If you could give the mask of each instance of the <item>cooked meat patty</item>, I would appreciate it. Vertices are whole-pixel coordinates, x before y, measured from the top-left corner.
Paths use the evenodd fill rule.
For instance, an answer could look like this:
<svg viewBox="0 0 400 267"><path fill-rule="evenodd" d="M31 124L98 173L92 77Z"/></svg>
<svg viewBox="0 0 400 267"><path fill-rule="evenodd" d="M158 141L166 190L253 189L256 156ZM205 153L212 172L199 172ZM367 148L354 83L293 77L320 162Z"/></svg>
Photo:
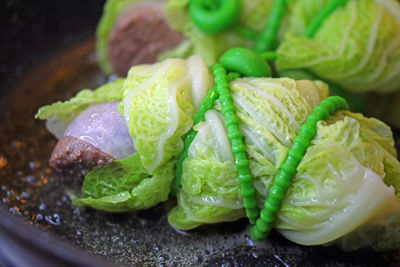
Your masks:
<svg viewBox="0 0 400 267"><path fill-rule="evenodd" d="M92 106L86 109L75 118L65 131L63 136L59 141L53 151L50 160L50 166L60 172L67 170L71 171L89 169L94 166L101 165L109 163L115 159L121 159L127 157L135 152L135 149L124 118L117 110L118 102L104 102Z"/></svg>
<svg viewBox="0 0 400 267"><path fill-rule="evenodd" d="M141 3L133 4L123 11L119 16L109 36L108 53L108 59L115 73L120 76L125 76L131 66L143 63L154 63L159 53L174 47L182 41L183 37L180 33L171 29L167 23L164 13L164 3L156 2Z"/></svg>
<svg viewBox="0 0 400 267"><path fill-rule="evenodd" d="M72 136L63 136L59 141L55 147L50 158L49 162L51 167L60 172L63 172L64 170L85 169L89 169L95 166L99 165L103 165L111 162L115 159L112 156L104 152L92 145L87 142Z"/></svg>

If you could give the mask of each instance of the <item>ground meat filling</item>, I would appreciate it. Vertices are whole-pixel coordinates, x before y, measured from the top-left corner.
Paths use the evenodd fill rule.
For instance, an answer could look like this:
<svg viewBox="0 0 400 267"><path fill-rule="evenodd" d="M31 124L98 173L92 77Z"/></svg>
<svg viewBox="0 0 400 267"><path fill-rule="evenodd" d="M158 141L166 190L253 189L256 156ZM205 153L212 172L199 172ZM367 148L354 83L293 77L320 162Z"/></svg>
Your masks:
<svg viewBox="0 0 400 267"><path fill-rule="evenodd" d="M108 59L115 73L120 76L125 76L131 66L144 63L152 63L156 61L157 55L161 52L172 48L179 44L183 38L180 33L171 29L167 24L164 13L164 4L155 2L153 3L146 3L134 4L121 13L114 26L109 37L108 52Z"/></svg>
<svg viewBox="0 0 400 267"><path fill-rule="evenodd" d="M67 170L71 171L76 170L86 169L90 169L95 166L107 164L113 161L114 159L112 156L102 151L89 143L75 137L69 136L63 136L59 141L53 151L49 161L50 166L59 172L63 172Z"/></svg>

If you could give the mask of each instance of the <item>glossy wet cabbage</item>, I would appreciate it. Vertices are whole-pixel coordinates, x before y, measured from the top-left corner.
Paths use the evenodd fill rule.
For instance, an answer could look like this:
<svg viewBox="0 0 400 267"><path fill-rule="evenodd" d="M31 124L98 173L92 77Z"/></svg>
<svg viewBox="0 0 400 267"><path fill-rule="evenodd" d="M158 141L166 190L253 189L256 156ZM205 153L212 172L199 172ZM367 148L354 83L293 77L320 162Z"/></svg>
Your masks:
<svg viewBox="0 0 400 267"><path fill-rule="evenodd" d="M340 7L325 20L312 38L301 37L314 17L331 1L327 0L289 0L286 5L286 9L273 50L277 49L277 57L276 66L279 73L296 70L305 70L315 76L335 85L334 93L356 100L351 103L352 110L366 112L383 120L393 126L400 127L400 121L396 107L400 106L397 95L400 89L400 21L400 3L395 0L356 0L348 1ZM189 0L169 0L166 9L166 14L171 26L184 34L187 39L174 49L163 54L159 58L174 57L186 57L194 53L202 55L209 64L217 62L219 57L228 49L237 46L254 48L254 41L239 34L237 30L230 30L226 32L210 36L196 29L190 20L187 9L189 4ZM271 11L273 1L266 0L262 1L241 1L242 12L238 24L257 32L261 32ZM381 95L389 95L380 97L363 105L363 98L360 94L365 94L371 92ZM377 107L380 103L387 103L390 98L390 108L386 108L387 104ZM356 93L356 96L351 96L346 92Z"/></svg>
<svg viewBox="0 0 400 267"><path fill-rule="evenodd" d="M379 235L371 236L363 242L353 243L346 235L362 226L366 228L372 225L382 228L393 213L398 212L400 207L397 199L400 179L400 164L397 160L390 127L375 119L368 119L359 114L347 112L338 112L327 120L318 124L317 135L297 169L293 182L286 195L275 226L285 237L299 244L312 245L329 243L342 237L347 237L344 249L354 249L364 245L373 245L378 249L399 247L399 241L389 240L382 241ZM302 123L310 112L311 107L299 93L293 80L288 79L274 80L261 78L238 80L231 83L232 93L237 110L249 160L254 185L260 208L267 197L274 178ZM192 229L202 224L236 220L245 216L234 165L226 130L221 130L224 121L216 105L216 110L207 112L206 121L194 126L199 132L190 148L188 157L183 164L182 189L178 196L178 206L171 211L168 218L172 225L180 229ZM392 235L397 233L396 227L391 227Z"/></svg>
<svg viewBox="0 0 400 267"><path fill-rule="evenodd" d="M119 112L124 115L137 152L125 159L116 161L107 166L97 167L87 175L82 188L82 197L73 203L111 212L119 212L146 209L168 199L177 159L182 149L184 136L192 125L198 133L188 151L188 157L183 163L182 187L177 196L177 204L167 216L171 226L184 230L192 229L204 224L233 221L245 216L233 157L219 102L206 113L205 121L194 125L191 117L199 100L212 85L212 77L204 62L200 65L201 59L196 56L188 60L173 59L152 65L133 66L121 88L122 96ZM366 118L360 114L341 111L318 123L317 134L299 166L279 212L275 227L283 235L296 243L309 245L337 243L348 249L354 249L366 245L371 245L378 249L398 248L400 240L397 233L398 227L400 176L400 164L396 157L391 129L379 120ZM298 81L287 78L241 78L231 82L231 90L244 139L257 199L261 209L276 175L302 124L315 106L328 95L328 86L322 82ZM202 79L197 79L200 72Z"/></svg>
<svg viewBox="0 0 400 267"><path fill-rule="evenodd" d="M117 160L106 166L96 167L86 175L82 188L82 193L80 198L74 200L73 204L77 206L88 206L100 210L111 212L123 212L137 210L147 209L152 207L158 203L167 200L174 173L173 168L175 161L170 161L158 170L151 173L145 169L141 162L139 153L135 153L125 159Z"/></svg>
<svg viewBox="0 0 400 267"><path fill-rule="evenodd" d="M285 31L287 34L277 50L278 58L276 63L278 69L306 69L324 79L335 82L350 92L358 93L375 92L381 94L387 94L400 89L400 4L393 0L358 0L348 1L326 19L312 38L301 37L306 27L314 16L330 1L326 0L320 1L311 0L289 1L288 9L290 15L287 19L287 27Z"/></svg>
<svg viewBox="0 0 400 267"><path fill-rule="evenodd" d="M212 77L204 61L198 56L193 56L186 60L180 59L171 59L152 65L142 65L131 68L126 79L114 81L95 90L84 90L71 99L65 102L59 102L41 108L36 116L43 119L57 118L59 120L71 121L81 111L86 112L89 105L92 109L99 99L103 101L120 100L118 111L123 115L135 148L137 152L124 159L114 161L111 165L96 168L86 176L82 189L82 197L73 203L80 205L86 205L98 209L114 212L145 209L155 205L167 199L174 174L174 166L177 158L183 147L183 136L191 127L193 123L192 116L196 107L212 85ZM110 89L105 94L104 88ZM62 133L63 128L56 129ZM110 144L102 144L106 147Z"/></svg>

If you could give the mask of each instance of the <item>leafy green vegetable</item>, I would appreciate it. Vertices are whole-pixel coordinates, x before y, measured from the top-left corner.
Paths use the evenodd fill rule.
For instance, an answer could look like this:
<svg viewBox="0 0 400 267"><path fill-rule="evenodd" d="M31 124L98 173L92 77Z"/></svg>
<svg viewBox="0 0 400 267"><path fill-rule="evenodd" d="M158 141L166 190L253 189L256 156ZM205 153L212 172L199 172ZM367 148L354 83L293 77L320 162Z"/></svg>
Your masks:
<svg viewBox="0 0 400 267"><path fill-rule="evenodd" d="M374 1L366 0L350 1L327 18L314 37L310 39L300 36L312 18L322 7L328 1L299 0L290 2L289 6L291 10L289 22L286 28L287 35L278 49L277 68L281 70L288 69L306 69L320 77L339 84L348 91L356 93L375 92L381 94L386 94L399 90L400 80L400 34L400 6L392 0L384 1Z"/></svg>
<svg viewBox="0 0 400 267"><path fill-rule="evenodd" d="M376 119L368 119L359 114L354 114L347 112L338 112L326 121L318 124L317 135L298 168L292 184L287 193L276 223L276 228L287 238L297 243L309 245L327 243L346 235L359 227L368 225L371 219L382 218L400 209L400 205L395 195L398 191L400 183L400 164L397 160L390 128ZM379 241L380 236L371 236L371 240ZM359 245L374 245L369 242Z"/></svg>
<svg viewBox="0 0 400 267"><path fill-rule="evenodd" d="M182 137L191 127L193 123L191 116L194 112L193 104L190 97L191 93L191 79L187 72L187 64L185 60L179 59L170 59L152 66L152 70L149 74L149 78L140 83L137 70L142 66L132 68L129 72L124 87L127 93L123 99L123 109L129 131L133 139L136 149L139 153L143 164L150 173L160 166L171 160L171 158L178 155L183 147Z"/></svg>
<svg viewBox="0 0 400 267"><path fill-rule="evenodd" d="M160 60L169 57L186 57L192 54L197 54L203 57L209 65L218 61L219 57L230 48L237 46L253 48L254 41L243 36L235 30L230 30L226 32L214 35L209 35L202 32L193 25L188 14L188 10L189 0L169 0L166 6L166 11L167 19L171 27L183 33L187 40L178 47L164 53L160 56ZM274 1L268 0L253 0L251 1L241 0L241 15L238 24L255 31L261 31L265 25L267 16Z"/></svg>
<svg viewBox="0 0 400 267"><path fill-rule="evenodd" d="M74 97L64 102L60 101L53 103L54 104L44 106L39 109L35 117L37 119L47 120L47 126L50 132L59 138L60 138L71 121L76 116L85 109L94 104L107 101L118 101L122 99L124 90L123 86L125 79L118 79L104 85L95 90L85 89L81 91Z"/></svg>
<svg viewBox="0 0 400 267"><path fill-rule="evenodd" d="M275 227L283 235L296 243L309 245L337 243L349 250L368 245L381 250L400 246L398 235L400 224L400 163L397 159L391 130L387 125L375 119L367 119L361 115L342 111L317 124L317 133L299 166L279 212ZM69 119L91 104L99 101L121 100L119 110L124 115L137 152L129 157L95 169L87 175L82 190L82 197L74 201L74 205L85 206L112 212L122 212L149 208L167 199L174 174L176 160L183 147L182 139L194 122L191 117L201 98L212 85L212 80L206 65L199 56L186 59L171 59L157 64L136 66L130 70L125 80L118 80L94 91L85 91L69 101L45 107L37 116L44 119L53 116ZM245 144L258 203L261 208L277 173L302 124L315 106L328 95L328 86L320 81L262 78L241 78L231 82L231 91ZM212 109L205 114L205 121L194 126L198 133L189 148L188 156L183 163L182 188L177 197L178 205L171 210L167 220L178 229L192 229L203 224L237 220L245 215L231 147L218 100ZM391 235L396 240L389 240Z"/></svg>
<svg viewBox="0 0 400 267"><path fill-rule="evenodd" d="M328 82L324 81L329 87L329 91L330 95L335 95L340 96L346 99L350 107L351 111L356 112L360 112L365 111L366 107L369 108L365 103L366 96L359 94L353 94L344 90L338 85L332 82ZM293 69L289 70L283 70L279 72L279 77L286 77L291 78L297 80L309 80L316 81L321 79L307 71L303 69ZM372 106L375 106L375 103L371 103Z"/></svg>
<svg viewBox="0 0 400 267"><path fill-rule="evenodd" d="M259 178L267 176L270 180L277 173L278 168L285 158L287 151L305 119L311 111L311 106L304 97L299 94L300 88L294 80L286 79L246 78L248 79L238 79L231 83L231 89L240 122L240 128L245 137L245 144L250 160L251 171L256 180L255 185L265 196L270 182ZM185 229L204 223L235 220L245 215L241 201L235 166L230 143L228 139L223 117L219 111L220 107L217 102L216 109L206 112L205 121L198 124L194 127L198 132L189 149L187 159L183 162L182 189L178 196L178 206L169 215L169 221L175 227ZM310 91L314 89L314 95L319 96L319 91L315 85L308 90L300 90L308 95ZM321 87L321 97L327 95L327 87Z"/></svg>
<svg viewBox="0 0 400 267"><path fill-rule="evenodd" d="M380 241L382 230L391 231L396 235L400 226L393 223L393 214L400 213L400 205L398 201L400 189L400 164L397 160L391 131L387 125L375 119L367 119L361 115L343 111L336 113L325 121L318 123L317 135L297 169L296 174L284 200L275 225L276 229L289 239L297 243L309 245L339 243L346 238L346 249L355 249L365 245L371 245L378 249L398 248L400 240L386 243ZM309 81L297 81L286 79L247 78L236 80L230 84L246 147L255 189L260 208L267 197L274 178L287 154L288 149L315 102L310 96L319 95L318 103L326 95L327 89L317 82L310 86ZM205 121L196 125L197 135L189 149L187 158L183 164L182 189L178 195L178 205L169 214L169 222L175 227L181 229L191 229L203 224L235 220L245 216L232 154L219 104L214 109L207 112ZM352 238L355 230L365 232L364 228L375 234L363 239Z"/></svg>
<svg viewBox="0 0 400 267"><path fill-rule="evenodd" d="M174 167L177 156L183 148L182 136L189 130L193 123L191 116L194 110L190 95L202 95L207 91L206 87L210 78L205 63L198 57L192 57L188 60L172 59L158 64L134 66L130 70L123 86L124 95L119 108L124 115L137 152L126 159L115 161L109 165L97 167L86 176L82 191L82 197L74 202L75 205L84 205L111 212L131 211L149 208L160 202L167 200L174 174ZM196 75L204 80L197 81ZM197 68L191 65L196 62Z"/></svg>
<svg viewBox="0 0 400 267"><path fill-rule="evenodd" d="M117 160L108 165L96 167L86 175L82 190L82 197L72 202L78 206L88 206L93 208L110 212L120 212L144 209L152 207L158 203L167 200L169 192L169 188L173 178L174 173L173 171L174 161L171 161L152 174L148 173L141 163L140 154L136 153L122 160Z"/></svg>

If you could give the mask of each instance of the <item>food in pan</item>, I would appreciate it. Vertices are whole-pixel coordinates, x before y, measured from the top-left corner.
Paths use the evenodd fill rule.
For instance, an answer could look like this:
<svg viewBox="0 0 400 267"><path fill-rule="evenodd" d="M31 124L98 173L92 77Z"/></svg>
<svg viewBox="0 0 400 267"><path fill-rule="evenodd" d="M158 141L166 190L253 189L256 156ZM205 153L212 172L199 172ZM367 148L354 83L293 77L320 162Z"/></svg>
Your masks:
<svg viewBox="0 0 400 267"><path fill-rule="evenodd" d="M108 164L96 167L86 175L81 195L73 204L113 212L135 211L149 208L168 199L172 186L177 198L177 205L168 214L170 224L179 229L192 229L204 224L231 221L247 216L253 221L253 235L255 239L263 237L263 218L268 216L265 206L274 188L279 189L278 178L284 168L293 174L280 208L272 205L278 215L272 225L287 238L299 244L311 245L335 243L349 250L368 245L380 250L400 247L398 234L400 207L398 197L400 169L390 128L378 120L344 110L347 106L342 98L332 100L328 95L328 86L320 81L294 80L289 78L239 77L244 75L225 72L227 68L218 63L209 69L201 57L193 56L188 59L171 59L151 65L139 65L131 68L126 79L120 79L105 85L94 91L85 90L66 102L58 102L40 109L36 117L51 120L50 129L53 133L62 132L68 122L73 122L66 129L76 129L75 138L81 138L88 127L74 127L96 114L108 113L109 117L94 123L87 120L89 125L96 125L93 136L106 137L97 139L98 149L105 153L111 153L103 147L113 147L106 131L109 119L118 119L117 126L111 125L109 131L115 136L125 136L126 126L134 144L127 144L133 154L123 159L118 159ZM244 186L238 176L239 169L245 165L247 161L251 182ZM300 160L297 166L292 166L287 156ZM123 121L111 114L116 110L124 117ZM263 211L255 217L250 214L259 209ZM248 158L239 160L238 152ZM307 149L307 138L311 138L315 134ZM181 169L180 178L177 181L177 169ZM234 118L227 113L236 110ZM186 158L181 156L182 151L187 153ZM193 142L187 142L190 134Z"/></svg>
<svg viewBox="0 0 400 267"><path fill-rule="evenodd" d="M86 206L110 212L121 212L147 209L176 196L177 204L168 213L169 224L178 229L187 230L206 224L233 221L247 216L251 225L251 238L262 241L273 227L289 240L306 245L337 244L348 251L368 245L380 250L399 248L400 206L399 200L400 168L390 127L379 120L348 111L350 105L340 96L329 96L329 87L350 86L356 91L363 87L374 53L381 53L382 49L370 44L366 52L356 45L366 38L363 33L368 25L389 25L391 30L399 26L394 13L387 7L396 2L350 1L333 0L306 10L311 1L288 1L289 17L283 17L286 1L278 0L270 7L255 1L251 7L260 12L267 9L271 12L265 28L256 38L255 30L238 25L242 9L248 12L249 2L221 1L215 6L192 0L188 11L181 6L174 17L194 35L184 32L186 47L202 47L206 49L185 59L167 59L158 63L132 66L126 76L106 84L95 90L84 90L69 100L42 107L35 117L47 120L47 128L60 139L51 156L50 163L57 170L86 168L90 170L83 183L81 195L73 203L78 206ZM337 57L336 43L343 35L343 26L334 34L332 26L339 22L351 28L350 18L363 9L373 14L359 24L360 28L347 33L343 51L356 52L362 59L343 64L343 57ZM322 68L332 68L332 73L318 72L318 68L286 67L295 58L309 53L324 53ZM282 40L276 52L272 52L281 22L288 33L295 25L296 13L307 17L304 37L289 34ZM379 93L392 92L397 78L379 70L379 74L371 77L386 81ZM225 51L218 51L194 40L192 36L204 36L203 40L215 40ZM343 71L352 77L338 81L327 77L329 85L316 78ZM312 42L320 42L321 49L292 53L292 49L311 47ZM169 1L166 13L181 5L188 5L186 1ZM230 48L234 42L251 38L251 44ZM391 58L378 68L393 68ZM275 73L296 78L271 78ZM108 8L117 6L118 1L108 1ZM136 2L128 1L131 5L127 10L138 7ZM397 44L383 38L382 48L388 43ZM317 14L306 15L315 9Z"/></svg>
<svg viewBox="0 0 400 267"><path fill-rule="evenodd" d="M400 106L395 102L400 86L400 51L400 3L394 0L321 0L253 1L226 1L240 3L240 9L231 27L219 28L214 25L204 28L213 29L208 31L198 27L193 20L189 3L197 1L181 0L164 1L166 24L173 30L182 34L182 38L174 38L178 43L158 53L152 58L161 60L170 57L178 57L185 58L193 54L201 55L208 64L214 64L227 49L238 46L249 48L254 48L264 34L263 29L270 29L277 25L266 22L267 18L281 14L277 39L272 42L266 40L264 45L270 50L276 51L274 68L279 76L307 79L323 80L330 85L330 90L335 94L340 95L349 100L352 110L361 111L383 119L394 126L400 127L399 116L393 116L393 110L399 111L384 104L379 106L375 103L386 103L388 98L394 107ZM127 56L110 55L110 49L116 44L112 44L110 35L105 33L104 28L111 29L117 27L116 18L126 16L130 11L121 6L139 2L144 3L148 1L118 1L108 0L98 31L98 48L100 62L107 74L111 72L110 61L123 65L126 73L130 64L125 64ZM217 16L219 6L213 6L214 1L198 1L209 8ZM135 50L136 45L132 44L131 55L137 57L143 57ZM279 12L276 7L276 2L281 2L283 7ZM148 40L142 47L152 47L152 42ZM139 26L133 27L139 37L141 31ZM133 34L120 36L121 40L132 36ZM210 18L210 26L214 20ZM118 5L119 8L110 8ZM371 102L376 104L371 107Z"/></svg>
<svg viewBox="0 0 400 267"><path fill-rule="evenodd" d="M116 73L124 76L131 66L124 63L131 58L139 58L133 63L151 63L158 59L162 60L168 57L187 57L193 54L199 54L210 64L215 63L219 57L229 48L237 46L253 47L254 41L234 31L230 31L213 35L204 33L196 28L190 21L188 14L189 0L169 1L163 0L157 1L135 0L108 0L105 5L102 17L97 30L97 49L99 62L102 69L106 74ZM274 1L256 0L252 1L240 0L241 7L239 23L254 30L261 30L265 25L265 20ZM172 47L166 43L162 45L166 49L158 50L154 49L152 57L144 56L153 44L152 39L157 39L158 43L167 42L172 34L175 43ZM163 12L157 17L147 15L146 9L148 5ZM119 20L125 21L125 28L130 30L129 35L119 31L120 26ZM122 42L113 42L112 31L119 35L118 37ZM125 54L112 52L119 50L125 51ZM153 27L162 25L163 30ZM135 40L135 35L138 39L143 38L143 40ZM160 38L167 35L168 39ZM139 18L138 12L143 16ZM141 45L141 50L136 48Z"/></svg>

